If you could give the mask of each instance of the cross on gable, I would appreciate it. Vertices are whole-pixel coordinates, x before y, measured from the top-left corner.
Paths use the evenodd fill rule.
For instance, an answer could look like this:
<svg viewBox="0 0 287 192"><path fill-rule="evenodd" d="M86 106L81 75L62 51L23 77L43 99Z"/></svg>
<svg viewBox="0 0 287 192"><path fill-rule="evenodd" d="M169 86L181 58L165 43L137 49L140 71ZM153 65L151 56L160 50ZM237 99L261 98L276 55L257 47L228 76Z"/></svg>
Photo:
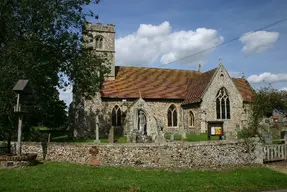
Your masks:
<svg viewBox="0 0 287 192"><path fill-rule="evenodd" d="M219 60L222 65L222 63L223 60L221 56L219 59Z"/></svg>

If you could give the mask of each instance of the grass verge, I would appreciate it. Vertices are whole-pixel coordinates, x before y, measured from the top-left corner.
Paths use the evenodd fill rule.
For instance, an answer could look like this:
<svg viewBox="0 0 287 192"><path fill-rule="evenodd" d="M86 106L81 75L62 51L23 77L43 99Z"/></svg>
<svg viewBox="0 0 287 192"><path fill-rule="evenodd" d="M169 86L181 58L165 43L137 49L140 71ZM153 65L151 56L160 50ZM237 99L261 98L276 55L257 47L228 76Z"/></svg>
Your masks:
<svg viewBox="0 0 287 192"><path fill-rule="evenodd" d="M190 134L186 134L186 139L183 139L183 141L193 142L200 141L207 141L208 139L208 134L206 133L192 133ZM174 140L182 140L182 135L175 134L174 136ZM219 140L219 136L211 136L211 140ZM170 138L170 134L166 134L165 137L165 138L169 140Z"/></svg>
<svg viewBox="0 0 287 192"><path fill-rule="evenodd" d="M224 192L231 191L253 191L277 189L283 189L287 188L287 175L263 167L241 168L223 171L193 171L189 170L175 171L168 171L160 169L144 169L128 168L106 167L91 167L83 165L79 165L63 163L48 163L22 169L0 169L0 192L17 191L26 192L30 191L45 192L67 191L72 192L84 191L89 192L103 191L108 192L130 192L137 191L148 192L190 191L195 191L199 192L206 191Z"/></svg>

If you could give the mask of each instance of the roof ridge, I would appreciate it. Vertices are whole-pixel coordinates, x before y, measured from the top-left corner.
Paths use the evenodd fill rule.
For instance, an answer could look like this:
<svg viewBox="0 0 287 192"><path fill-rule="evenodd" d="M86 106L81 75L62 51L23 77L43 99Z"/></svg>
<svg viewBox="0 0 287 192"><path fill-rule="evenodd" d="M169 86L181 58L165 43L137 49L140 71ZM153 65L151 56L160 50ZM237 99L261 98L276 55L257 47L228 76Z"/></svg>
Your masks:
<svg viewBox="0 0 287 192"><path fill-rule="evenodd" d="M149 67L142 67L128 66L116 66L114 67L123 68L130 68L145 69L151 69L162 70L166 70L181 71L185 71L196 72L201 73L196 70L181 69L177 69L163 68Z"/></svg>

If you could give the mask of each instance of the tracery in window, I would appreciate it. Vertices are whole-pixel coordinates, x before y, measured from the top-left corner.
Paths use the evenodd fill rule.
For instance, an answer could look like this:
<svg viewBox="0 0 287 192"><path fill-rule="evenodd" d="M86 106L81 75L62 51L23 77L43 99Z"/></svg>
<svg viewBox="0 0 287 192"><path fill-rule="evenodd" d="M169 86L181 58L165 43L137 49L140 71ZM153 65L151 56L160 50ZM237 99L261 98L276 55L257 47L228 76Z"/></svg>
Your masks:
<svg viewBox="0 0 287 192"><path fill-rule="evenodd" d="M217 119L230 119L230 103L229 96L228 96L226 88L222 87L218 92L216 98L216 113Z"/></svg>
<svg viewBox="0 0 287 192"><path fill-rule="evenodd" d="M117 104L113 109L112 112L112 126L121 126L121 110Z"/></svg>
<svg viewBox="0 0 287 192"><path fill-rule="evenodd" d="M168 111L168 126L171 127L176 127L177 125L177 111L175 105L172 104L169 108Z"/></svg>
<svg viewBox="0 0 287 192"><path fill-rule="evenodd" d="M101 36L96 36L95 39L95 45L96 49L103 49L103 37Z"/></svg>

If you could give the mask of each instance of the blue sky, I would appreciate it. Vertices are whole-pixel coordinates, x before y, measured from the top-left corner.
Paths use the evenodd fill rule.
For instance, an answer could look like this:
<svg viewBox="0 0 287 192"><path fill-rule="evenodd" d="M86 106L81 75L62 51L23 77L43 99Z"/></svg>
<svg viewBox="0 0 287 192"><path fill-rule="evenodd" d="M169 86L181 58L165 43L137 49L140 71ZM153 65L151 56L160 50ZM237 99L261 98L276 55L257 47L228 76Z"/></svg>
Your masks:
<svg viewBox="0 0 287 192"><path fill-rule="evenodd" d="M254 34L249 35L244 38L222 46L208 52L171 64L166 65L164 64L192 54L220 43L225 42L236 37L242 37L244 34L265 26L279 20L287 17L287 0L281 0L180 0L120 0L101 0L100 4L87 6L86 9L90 9L99 15L99 20L90 19L92 23L99 22L106 24L113 23L116 27L116 65L127 65L181 69L197 70L199 62L203 65L203 72L216 67L219 63L219 57L223 58L223 63L226 68L233 76L238 76L242 71L255 88L265 84L261 82L271 83L274 88L282 89L287 88L287 21L283 22Z"/></svg>

